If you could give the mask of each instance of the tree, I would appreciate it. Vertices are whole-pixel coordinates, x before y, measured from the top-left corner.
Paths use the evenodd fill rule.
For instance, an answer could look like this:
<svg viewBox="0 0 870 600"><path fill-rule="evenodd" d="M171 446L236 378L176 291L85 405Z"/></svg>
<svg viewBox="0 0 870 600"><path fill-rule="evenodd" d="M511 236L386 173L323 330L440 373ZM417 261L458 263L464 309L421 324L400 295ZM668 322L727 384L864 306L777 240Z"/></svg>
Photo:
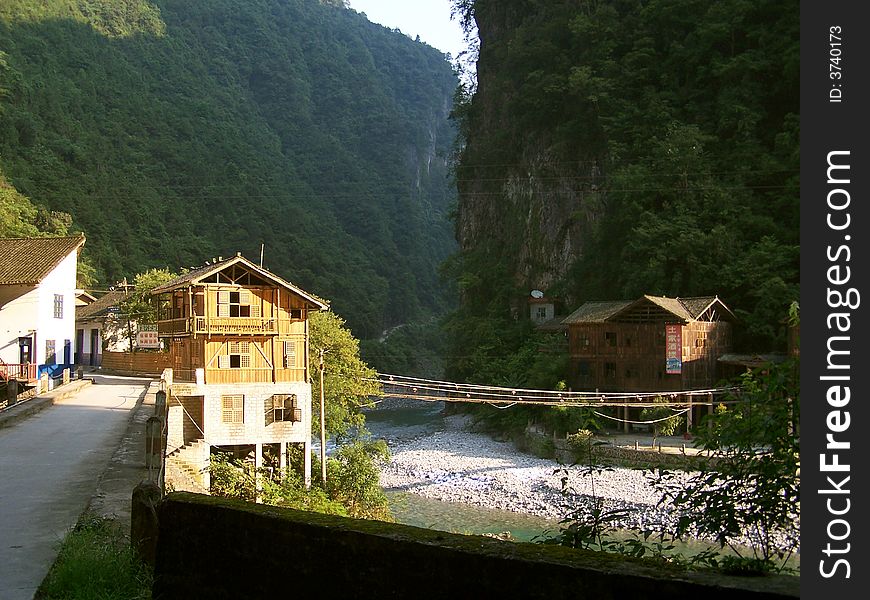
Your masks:
<svg viewBox="0 0 870 600"><path fill-rule="evenodd" d="M716 412L710 429L702 426L698 429L697 444L709 453L709 457L687 482L666 471L659 473L657 484L664 494L662 502L671 504L680 514L674 533L678 537L699 535L715 538L721 547L728 546L739 556L738 563L760 570L783 569L790 555L800 547L800 460L798 431L800 395L798 361L794 359L780 365L772 365L760 371L747 373L743 378L739 405ZM752 556L746 555L744 547L748 543Z"/></svg>
<svg viewBox="0 0 870 600"><path fill-rule="evenodd" d="M320 388L319 371L320 351L324 351L324 366L326 425L328 434L340 437L346 436L352 429L363 428L365 419L360 409L382 393L376 379L377 373L361 360L359 353L359 342L346 327L343 319L331 312L317 312L309 315L310 336L309 369L312 376L312 429L319 429L319 408Z"/></svg>
<svg viewBox="0 0 870 600"><path fill-rule="evenodd" d="M165 268L160 270L155 268L138 274L134 278L132 287L125 299L120 302L121 318L116 321L116 328L124 328L124 335L119 331L108 332L108 335L127 336L130 344L130 349L134 347L135 336L141 325L157 323L157 301L150 295L153 289L173 279L178 276ZM125 286L124 290L128 291Z"/></svg>

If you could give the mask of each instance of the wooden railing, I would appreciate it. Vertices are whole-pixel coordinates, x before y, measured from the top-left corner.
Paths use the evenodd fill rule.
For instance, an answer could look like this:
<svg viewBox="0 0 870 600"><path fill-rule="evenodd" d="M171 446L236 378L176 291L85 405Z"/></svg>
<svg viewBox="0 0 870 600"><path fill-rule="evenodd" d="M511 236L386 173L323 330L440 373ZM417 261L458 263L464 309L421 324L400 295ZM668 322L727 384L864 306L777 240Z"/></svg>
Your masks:
<svg viewBox="0 0 870 600"><path fill-rule="evenodd" d="M25 380L35 380L37 377L37 365L28 363L22 364L10 364L0 361L0 380L8 380L12 379Z"/></svg>
<svg viewBox="0 0 870 600"><path fill-rule="evenodd" d="M196 333L239 334L277 334L276 320L272 318L226 317L216 318L196 317Z"/></svg>
<svg viewBox="0 0 870 600"><path fill-rule="evenodd" d="M195 321L195 333L200 334L278 334L277 321L273 318L227 317L212 317L196 316ZM181 335L190 333L190 320L186 318L158 321L158 335L165 335L177 334Z"/></svg>

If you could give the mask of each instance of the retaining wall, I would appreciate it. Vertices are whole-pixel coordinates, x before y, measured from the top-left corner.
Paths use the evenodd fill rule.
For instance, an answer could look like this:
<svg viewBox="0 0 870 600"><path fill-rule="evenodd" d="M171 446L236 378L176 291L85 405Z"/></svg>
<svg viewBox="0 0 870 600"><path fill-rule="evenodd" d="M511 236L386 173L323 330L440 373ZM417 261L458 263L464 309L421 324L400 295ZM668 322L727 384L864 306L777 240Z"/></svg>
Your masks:
<svg viewBox="0 0 870 600"><path fill-rule="evenodd" d="M680 572L654 562L552 546L502 541L485 537L457 535L402 525L330 516L187 493L179 492L167 495L158 507L159 528L153 597L158 600L176 598L280 598L304 590L324 598L523 598L593 600L681 598L774 600L799 597L799 578L786 576L740 577Z"/></svg>

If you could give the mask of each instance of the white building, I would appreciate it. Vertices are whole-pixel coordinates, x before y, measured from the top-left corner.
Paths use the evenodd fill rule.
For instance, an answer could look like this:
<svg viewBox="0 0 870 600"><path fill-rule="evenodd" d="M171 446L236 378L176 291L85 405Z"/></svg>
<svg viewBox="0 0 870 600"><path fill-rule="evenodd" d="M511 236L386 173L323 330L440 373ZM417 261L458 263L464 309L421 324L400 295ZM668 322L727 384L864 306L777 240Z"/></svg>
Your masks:
<svg viewBox="0 0 870 600"><path fill-rule="evenodd" d="M53 377L73 364L73 342L75 338L75 322L77 259L86 239L83 235L63 237L29 238L0 238L0 368L9 376L32 379L48 371Z"/></svg>
<svg viewBox="0 0 870 600"><path fill-rule="evenodd" d="M112 290L86 305L81 305L76 308L76 329L75 364L96 367L102 364L102 354L104 349L113 352L125 352L130 350L128 328L136 326L123 315L122 303L129 296L126 288Z"/></svg>

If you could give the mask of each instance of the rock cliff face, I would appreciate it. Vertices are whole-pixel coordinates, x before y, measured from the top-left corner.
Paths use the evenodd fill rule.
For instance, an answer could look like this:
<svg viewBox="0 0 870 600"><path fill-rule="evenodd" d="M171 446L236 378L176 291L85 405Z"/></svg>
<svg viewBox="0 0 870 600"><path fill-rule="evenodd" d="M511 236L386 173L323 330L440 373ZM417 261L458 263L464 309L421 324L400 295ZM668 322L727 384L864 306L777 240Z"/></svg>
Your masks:
<svg viewBox="0 0 870 600"><path fill-rule="evenodd" d="M601 211L601 200L598 194L600 143L566 145L551 107L526 106L530 82L541 74L538 65L521 61L516 49L530 43L525 34L530 20L545 18L546 9L537 14L523 1L498 2L479 0L474 5L480 41L480 53L477 65L478 87L467 112L466 141L457 171L459 198L456 231L461 250L468 252L483 249L493 257L501 257L517 289L548 289L566 275L571 265L582 254L585 232Z"/></svg>

